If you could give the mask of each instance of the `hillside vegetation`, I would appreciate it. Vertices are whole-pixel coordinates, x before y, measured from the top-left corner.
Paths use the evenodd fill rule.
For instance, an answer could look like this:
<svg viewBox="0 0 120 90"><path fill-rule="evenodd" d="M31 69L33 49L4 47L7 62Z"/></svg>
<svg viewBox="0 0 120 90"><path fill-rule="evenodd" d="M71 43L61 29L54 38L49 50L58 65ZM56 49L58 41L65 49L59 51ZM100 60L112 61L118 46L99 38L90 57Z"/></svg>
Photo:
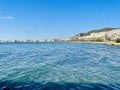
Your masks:
<svg viewBox="0 0 120 90"><path fill-rule="evenodd" d="M109 28L104 28L96 30L92 30L86 33L79 33L70 38L71 40L69 41L79 41L79 37L89 36L91 33L95 33L104 32L110 31L116 29L120 29L120 28L111 28L107 27ZM95 41L103 41L100 39L95 39Z"/></svg>
<svg viewBox="0 0 120 90"><path fill-rule="evenodd" d="M86 36L91 34L92 33L105 32L110 31L115 29L119 29L117 28L101 28L103 29L93 30L92 30L84 34Z"/></svg>

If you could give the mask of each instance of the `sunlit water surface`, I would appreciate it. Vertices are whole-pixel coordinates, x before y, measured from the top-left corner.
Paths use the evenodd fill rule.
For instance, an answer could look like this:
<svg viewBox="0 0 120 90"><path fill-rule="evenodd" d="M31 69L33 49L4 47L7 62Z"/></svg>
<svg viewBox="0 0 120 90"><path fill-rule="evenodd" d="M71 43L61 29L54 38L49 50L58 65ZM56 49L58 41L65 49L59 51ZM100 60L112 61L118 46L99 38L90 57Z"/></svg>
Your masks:
<svg viewBox="0 0 120 90"><path fill-rule="evenodd" d="M0 89L8 89L17 90L15 89L26 90L24 89L31 90L33 89L38 90L47 90L45 89L52 90L104 90L120 90L120 47L114 46L109 46L102 44L79 43L75 43L69 42L67 43L1 43L0 46Z"/></svg>

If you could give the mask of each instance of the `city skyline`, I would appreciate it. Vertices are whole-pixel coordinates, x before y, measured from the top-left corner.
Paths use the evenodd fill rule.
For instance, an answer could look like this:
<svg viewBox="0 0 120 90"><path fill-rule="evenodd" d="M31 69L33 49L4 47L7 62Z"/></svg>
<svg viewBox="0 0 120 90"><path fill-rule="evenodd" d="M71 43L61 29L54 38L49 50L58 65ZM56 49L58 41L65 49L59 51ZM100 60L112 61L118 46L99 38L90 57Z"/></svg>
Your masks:
<svg viewBox="0 0 120 90"><path fill-rule="evenodd" d="M40 39L59 38L67 38L72 36L77 33L89 31L93 29L97 29L107 27L111 27L115 28L119 27L119 21L120 11L119 13L120 5L120 1L118 0L0 0L0 39L4 40L13 39Z"/></svg>

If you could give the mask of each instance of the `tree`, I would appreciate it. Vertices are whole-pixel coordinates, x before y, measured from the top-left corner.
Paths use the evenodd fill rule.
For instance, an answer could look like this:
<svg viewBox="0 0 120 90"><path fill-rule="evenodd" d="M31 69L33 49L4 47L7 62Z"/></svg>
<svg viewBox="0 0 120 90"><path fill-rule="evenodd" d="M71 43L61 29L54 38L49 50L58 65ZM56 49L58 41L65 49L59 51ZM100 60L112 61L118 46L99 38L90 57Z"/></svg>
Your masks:
<svg viewBox="0 0 120 90"><path fill-rule="evenodd" d="M117 38L116 41L116 43L120 43L120 38Z"/></svg>
<svg viewBox="0 0 120 90"><path fill-rule="evenodd" d="M101 38L95 38L95 41L98 42L102 42L104 40Z"/></svg>

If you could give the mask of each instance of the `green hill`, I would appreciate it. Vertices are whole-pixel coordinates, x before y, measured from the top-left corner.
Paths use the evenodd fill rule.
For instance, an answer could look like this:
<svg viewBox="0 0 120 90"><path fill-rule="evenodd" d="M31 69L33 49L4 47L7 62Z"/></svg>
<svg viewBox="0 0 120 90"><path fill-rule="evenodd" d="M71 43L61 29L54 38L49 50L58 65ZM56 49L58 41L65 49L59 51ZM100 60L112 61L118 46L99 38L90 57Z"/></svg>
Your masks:
<svg viewBox="0 0 120 90"><path fill-rule="evenodd" d="M101 28L103 29L93 30L92 30L84 34L86 36L91 34L92 33L105 32L110 31L115 29L119 29L117 28Z"/></svg>
<svg viewBox="0 0 120 90"><path fill-rule="evenodd" d="M79 33L75 35L72 37L71 36L71 41L79 41L79 37L87 36L91 34L92 33L94 33L105 32L110 31L116 29L120 29L120 28L111 28L107 27L109 28L104 28L96 30L92 30L86 33Z"/></svg>

